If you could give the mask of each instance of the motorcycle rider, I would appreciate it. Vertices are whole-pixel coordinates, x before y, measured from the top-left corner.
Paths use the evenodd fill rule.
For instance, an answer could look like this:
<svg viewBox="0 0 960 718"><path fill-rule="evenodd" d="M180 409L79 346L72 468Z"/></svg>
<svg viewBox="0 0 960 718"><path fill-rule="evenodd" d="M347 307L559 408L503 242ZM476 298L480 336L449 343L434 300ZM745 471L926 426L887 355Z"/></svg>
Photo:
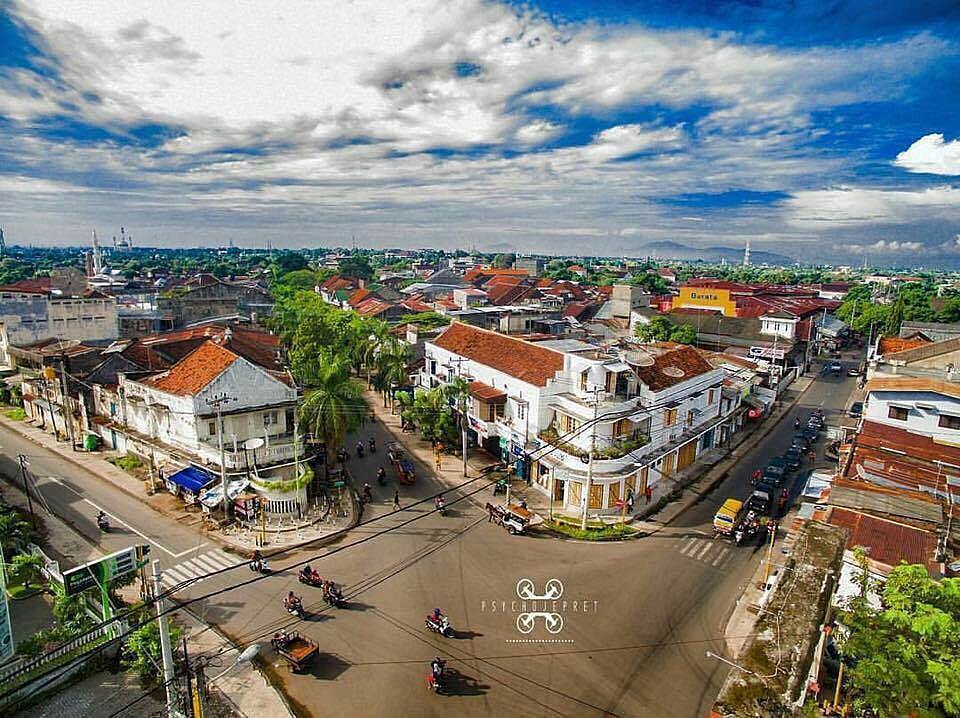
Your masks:
<svg viewBox="0 0 960 718"><path fill-rule="evenodd" d="M379 467L377 471L377 480L380 485L385 485L386 473L384 467Z"/></svg>
<svg viewBox="0 0 960 718"><path fill-rule="evenodd" d="M286 610L295 612L302 609L302 599L298 596L296 596L293 590L290 590L284 601L284 606Z"/></svg>
<svg viewBox="0 0 960 718"><path fill-rule="evenodd" d="M309 564L304 566L301 572L301 574L304 580L309 582L313 582L316 577L316 573Z"/></svg>
<svg viewBox="0 0 960 718"><path fill-rule="evenodd" d="M252 553L250 565L251 569L258 572L262 572L264 566L264 562L262 554L257 548Z"/></svg>
<svg viewBox="0 0 960 718"><path fill-rule="evenodd" d="M372 492L371 488L369 484L365 482L362 489L362 499L364 503L372 503Z"/></svg>
<svg viewBox="0 0 960 718"><path fill-rule="evenodd" d="M358 441L356 447L356 452L358 457L363 457L364 453L364 446L362 441Z"/></svg>
<svg viewBox="0 0 960 718"><path fill-rule="evenodd" d="M435 506L437 510L441 513L443 513L445 506L445 502L444 498L442 494L438 494L435 498Z"/></svg>
<svg viewBox="0 0 960 718"><path fill-rule="evenodd" d="M794 429L799 429L801 424L800 419L798 418L796 418L794 424Z"/></svg>
<svg viewBox="0 0 960 718"><path fill-rule="evenodd" d="M96 520L98 527L105 531L109 529L109 520L106 515L104 511L100 510L97 516Z"/></svg>
<svg viewBox="0 0 960 718"><path fill-rule="evenodd" d="M369 449L371 453L375 453L376 451L376 442L374 437L370 437L368 444L369 444Z"/></svg>

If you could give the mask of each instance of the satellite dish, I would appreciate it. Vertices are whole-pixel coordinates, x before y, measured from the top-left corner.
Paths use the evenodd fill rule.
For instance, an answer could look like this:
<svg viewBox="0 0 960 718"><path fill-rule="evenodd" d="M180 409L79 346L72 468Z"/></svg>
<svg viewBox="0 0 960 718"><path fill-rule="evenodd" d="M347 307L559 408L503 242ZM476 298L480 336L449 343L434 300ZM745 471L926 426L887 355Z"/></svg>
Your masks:
<svg viewBox="0 0 960 718"><path fill-rule="evenodd" d="M253 451L260 448L264 446L265 442L263 438L259 437L254 437L244 441L243 448L248 451Z"/></svg>
<svg viewBox="0 0 960 718"><path fill-rule="evenodd" d="M634 352L627 352L625 355L626 361L634 366L645 367L651 366L655 364L654 358L648 353L644 351L636 351Z"/></svg>
<svg viewBox="0 0 960 718"><path fill-rule="evenodd" d="M664 375L676 378L681 378L685 376L685 372L681 369L677 367L669 366L662 369L661 372Z"/></svg>

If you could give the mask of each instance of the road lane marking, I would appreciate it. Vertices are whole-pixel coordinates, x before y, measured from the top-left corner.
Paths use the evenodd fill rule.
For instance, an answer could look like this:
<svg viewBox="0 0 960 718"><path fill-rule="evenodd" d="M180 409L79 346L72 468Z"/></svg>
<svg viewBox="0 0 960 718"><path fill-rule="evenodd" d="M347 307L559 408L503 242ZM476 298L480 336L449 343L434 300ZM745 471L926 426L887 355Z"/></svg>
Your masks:
<svg viewBox="0 0 960 718"><path fill-rule="evenodd" d="M702 560L704 556L708 553L712 546L711 542L706 542L703 548L700 552L696 557L696 560Z"/></svg>
<svg viewBox="0 0 960 718"><path fill-rule="evenodd" d="M695 538L690 538L683 546L680 550L684 555L686 551L693 545L699 541Z"/></svg>
<svg viewBox="0 0 960 718"><path fill-rule="evenodd" d="M198 545L181 552L173 555L174 558L179 558L188 554L199 551L199 549L208 545L207 541Z"/></svg>
<svg viewBox="0 0 960 718"><path fill-rule="evenodd" d="M685 547L681 552L684 555L692 558L696 552L700 545L701 540L695 539L691 544Z"/></svg>
<svg viewBox="0 0 960 718"><path fill-rule="evenodd" d="M172 557L177 557L177 554L160 544L154 539L141 532L137 529L92 501L86 498L70 485L56 477L49 476L45 478L66 488L83 501L87 503L113 520L149 542L152 547L158 548Z"/></svg>
<svg viewBox="0 0 960 718"><path fill-rule="evenodd" d="M730 547L724 547L719 556L711 563L715 567L720 565L720 564L731 551Z"/></svg>

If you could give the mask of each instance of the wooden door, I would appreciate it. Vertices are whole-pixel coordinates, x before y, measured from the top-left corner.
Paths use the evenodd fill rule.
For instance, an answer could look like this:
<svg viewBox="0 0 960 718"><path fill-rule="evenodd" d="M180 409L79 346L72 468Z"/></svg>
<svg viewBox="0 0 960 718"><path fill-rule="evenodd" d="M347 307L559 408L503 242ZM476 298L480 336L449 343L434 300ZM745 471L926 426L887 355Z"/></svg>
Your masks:
<svg viewBox="0 0 960 718"><path fill-rule="evenodd" d="M678 470L682 470L690 466L695 461L697 441L693 440L680 447L678 451L678 462L677 466Z"/></svg>
<svg viewBox="0 0 960 718"><path fill-rule="evenodd" d="M673 474L676 457L676 453L672 452L663 458L661 466L661 473L665 476L669 476Z"/></svg>
<svg viewBox="0 0 960 718"><path fill-rule="evenodd" d="M601 509L602 507L603 486L599 484L591 484L589 498L589 508L594 509Z"/></svg>

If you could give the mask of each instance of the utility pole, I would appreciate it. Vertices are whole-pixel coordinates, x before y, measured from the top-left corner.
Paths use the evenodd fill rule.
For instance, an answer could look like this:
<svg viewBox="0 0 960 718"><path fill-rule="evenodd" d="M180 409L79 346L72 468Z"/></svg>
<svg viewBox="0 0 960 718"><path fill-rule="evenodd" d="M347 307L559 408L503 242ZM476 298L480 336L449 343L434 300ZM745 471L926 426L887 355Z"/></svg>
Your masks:
<svg viewBox="0 0 960 718"><path fill-rule="evenodd" d="M598 388L594 389L593 418L591 425L591 432L590 447L588 459L587 477L583 501L583 508L581 524L581 529L586 532L587 526L587 517L589 505L589 498L593 474L593 467L596 439L596 428L599 400L599 394L602 390Z"/></svg>
<svg viewBox="0 0 960 718"><path fill-rule="evenodd" d="M462 449L463 477L467 477L467 425L468 421L467 416L466 397L462 395L457 396L460 413ZM462 357L458 357L450 360L452 365L456 361L456 375L459 379L461 375L462 362L466 360Z"/></svg>
<svg viewBox="0 0 960 718"><path fill-rule="evenodd" d="M31 522L34 530L37 529L36 517L33 506L26 473L26 467L27 463L26 458L23 454L18 454L18 458L24 491L27 497L28 507L31 517Z"/></svg>
<svg viewBox="0 0 960 718"><path fill-rule="evenodd" d="M302 517L302 508L306 503L301 504L300 497L300 489L299 484L300 472L298 446L298 431L297 408L295 403L295 408L293 414L293 441L294 463L294 478L296 489L296 496L298 517ZM304 486L304 493L306 491Z"/></svg>
<svg viewBox="0 0 960 718"><path fill-rule="evenodd" d="M171 718L179 718L183 715L179 709L179 703L175 678L175 673L170 638L165 611L165 601L163 597L162 576L158 559L153 559L152 564L152 572L154 596L156 602L158 626L160 637L164 685L166 692L168 711Z"/></svg>
<svg viewBox="0 0 960 718"><path fill-rule="evenodd" d="M225 465L224 442L223 438L224 430L222 412L223 405L233 400L225 394L219 394L207 399L208 406L215 408L217 421L217 429L219 449L220 473L222 496L222 508L225 520L229 520L229 500L227 492L227 487Z"/></svg>
<svg viewBox="0 0 960 718"><path fill-rule="evenodd" d="M76 451L76 442L73 430L73 420L66 369L66 355L62 350L60 358L60 380L63 402L64 421L72 450Z"/></svg>

